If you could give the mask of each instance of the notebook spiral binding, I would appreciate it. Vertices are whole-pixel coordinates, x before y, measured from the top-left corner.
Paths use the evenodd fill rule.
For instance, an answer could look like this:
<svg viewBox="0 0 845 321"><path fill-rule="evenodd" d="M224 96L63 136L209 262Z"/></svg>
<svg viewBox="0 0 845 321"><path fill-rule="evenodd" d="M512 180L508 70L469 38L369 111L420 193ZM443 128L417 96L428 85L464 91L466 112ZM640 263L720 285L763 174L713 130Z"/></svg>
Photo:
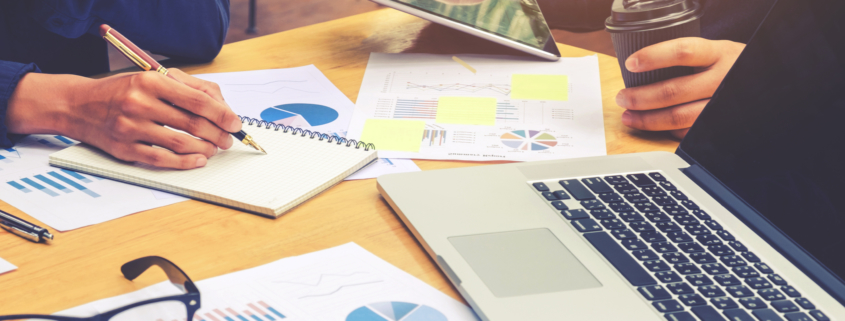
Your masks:
<svg viewBox="0 0 845 321"><path fill-rule="evenodd" d="M352 139L347 139L336 135L330 135L318 132L290 126L287 126L254 118L238 115L242 123L249 125L253 125L267 129L273 128L276 131L282 130L283 133L291 132L292 135L296 135L301 132L301 137L309 136L311 139L318 138L319 141L327 140L328 144L336 141L337 146L345 143L346 147L350 147L354 145L357 150L363 147L365 151L369 151L371 149L376 149L374 144L362 142Z"/></svg>

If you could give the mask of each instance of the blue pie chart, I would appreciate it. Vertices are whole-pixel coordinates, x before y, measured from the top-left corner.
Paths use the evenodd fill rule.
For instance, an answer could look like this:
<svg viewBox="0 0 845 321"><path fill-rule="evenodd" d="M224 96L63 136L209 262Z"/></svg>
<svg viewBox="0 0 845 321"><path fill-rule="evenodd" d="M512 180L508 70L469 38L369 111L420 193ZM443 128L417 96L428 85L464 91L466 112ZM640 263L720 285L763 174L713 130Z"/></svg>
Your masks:
<svg viewBox="0 0 845 321"><path fill-rule="evenodd" d="M447 317L437 310L429 306L412 303L393 301L374 303L360 307L354 310L346 317L346 321L447 321Z"/></svg>
<svg viewBox="0 0 845 321"><path fill-rule="evenodd" d="M335 110L329 107L323 105L300 103L286 104L274 106L263 110L260 114L261 119L268 122L279 122L293 117L300 116L312 126L318 126L330 123L338 118L339 113Z"/></svg>

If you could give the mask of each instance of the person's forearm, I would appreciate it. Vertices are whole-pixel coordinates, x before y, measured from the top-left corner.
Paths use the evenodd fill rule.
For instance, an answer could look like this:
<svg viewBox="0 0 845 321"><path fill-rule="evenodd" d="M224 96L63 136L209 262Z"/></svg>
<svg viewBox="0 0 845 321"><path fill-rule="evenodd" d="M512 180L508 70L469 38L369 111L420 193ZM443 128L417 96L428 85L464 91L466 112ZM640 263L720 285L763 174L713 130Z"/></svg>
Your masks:
<svg viewBox="0 0 845 321"><path fill-rule="evenodd" d="M82 85L92 82L92 79L73 75L54 75L35 73L27 73L19 82L13 94L9 100L5 118L5 124L9 133L18 134L58 134L78 137L80 136L70 133L67 124L71 122L70 118L84 118L84 113L79 113L72 110Z"/></svg>
<svg viewBox="0 0 845 321"><path fill-rule="evenodd" d="M603 29L605 19L610 16L611 6L614 0L537 0L540 7L547 22L552 29L563 29L575 32L585 32L599 30Z"/></svg>

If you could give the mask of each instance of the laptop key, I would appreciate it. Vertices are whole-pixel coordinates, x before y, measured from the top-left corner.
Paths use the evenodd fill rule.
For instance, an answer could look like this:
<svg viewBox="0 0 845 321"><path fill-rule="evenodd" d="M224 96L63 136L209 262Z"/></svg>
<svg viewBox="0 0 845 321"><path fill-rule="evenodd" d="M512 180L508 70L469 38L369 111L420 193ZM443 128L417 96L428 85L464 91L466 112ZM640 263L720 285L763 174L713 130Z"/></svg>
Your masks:
<svg viewBox="0 0 845 321"><path fill-rule="evenodd" d="M748 266L739 266L732 269L735 274L742 278L759 277L759 273L752 268Z"/></svg>
<svg viewBox="0 0 845 321"><path fill-rule="evenodd" d="M738 304L732 299L728 297L717 297L710 300L711 304L715 306L715 307L723 310L728 309L733 309L738 308Z"/></svg>
<svg viewBox="0 0 845 321"><path fill-rule="evenodd" d="M626 222L632 222L643 221L644 219L641 215L635 212L621 212L619 213L618 214L619 218Z"/></svg>
<svg viewBox="0 0 845 321"><path fill-rule="evenodd" d="M739 303L743 305L745 308L750 309L764 309L768 307L766 303L762 300L760 298L754 297L746 297L738 299Z"/></svg>
<svg viewBox="0 0 845 321"><path fill-rule="evenodd" d="M558 210L567 210L569 209L568 206L561 201L554 201L550 203L552 204L552 206L556 208Z"/></svg>
<svg viewBox="0 0 845 321"><path fill-rule="evenodd" d="M723 227L717 222L712 220L703 221L705 222L703 223L708 227L713 230L723 230Z"/></svg>
<svg viewBox="0 0 845 321"><path fill-rule="evenodd" d="M591 219L579 219L571 221L573 226L579 231L583 233L584 232L601 231L602 229L600 225Z"/></svg>
<svg viewBox="0 0 845 321"><path fill-rule="evenodd" d="M677 203L675 200L668 196L656 196L652 197L652 202L660 206L676 205Z"/></svg>
<svg viewBox="0 0 845 321"><path fill-rule="evenodd" d="M685 228L686 231L693 235L697 235L710 234L710 230L707 229L707 228L700 224L694 224L692 225L686 225Z"/></svg>
<svg viewBox="0 0 845 321"><path fill-rule="evenodd" d="M695 265L690 263L679 263L681 264L676 264L674 267L680 274L685 275L697 274L701 273L700 269Z"/></svg>
<svg viewBox="0 0 845 321"><path fill-rule="evenodd" d="M638 291L649 301L660 300L671 299L671 294L667 291L660 285L653 285L649 286L638 287Z"/></svg>
<svg viewBox="0 0 845 321"><path fill-rule="evenodd" d="M745 310L737 309L730 309L724 311L724 315L728 317L729 320L734 321L759 321L749 315Z"/></svg>
<svg viewBox="0 0 845 321"><path fill-rule="evenodd" d="M584 200L579 203L584 207L584 208L588 210L599 209L603 209L605 208L604 204L601 201L593 199L591 200Z"/></svg>
<svg viewBox="0 0 845 321"><path fill-rule="evenodd" d="M663 207L663 210L670 215L674 216L676 215L689 214L689 213L686 209L679 205L669 205Z"/></svg>
<svg viewBox="0 0 845 321"><path fill-rule="evenodd" d="M725 319L717 310L710 306L699 306L691 308L691 311L699 318L703 321L724 321Z"/></svg>
<svg viewBox="0 0 845 321"><path fill-rule="evenodd" d="M652 244L652 247L656 252L661 253L677 252L678 251L676 247L670 243L668 242L657 242Z"/></svg>
<svg viewBox="0 0 845 321"><path fill-rule="evenodd" d="M626 175L626 178L632 182L634 184L639 187L651 186L655 186L656 185L653 180L649 178L646 174L639 173L637 174L632 174Z"/></svg>
<svg viewBox="0 0 845 321"><path fill-rule="evenodd" d="M658 282L624 249L609 235L603 232L593 233L584 234L584 236L632 285L637 286L654 285Z"/></svg>
<svg viewBox="0 0 845 321"><path fill-rule="evenodd" d="M652 302L652 305L660 312L672 312L681 311L684 309L682 305L675 300L664 300Z"/></svg>
<svg viewBox="0 0 845 321"><path fill-rule="evenodd" d="M735 276L728 274L720 274L722 275L717 275L713 276L713 278L719 285L724 286L731 286L740 285L742 284L739 279L738 280Z"/></svg>
<svg viewBox="0 0 845 321"><path fill-rule="evenodd" d="M730 272L725 268L725 267L718 263L710 263L708 264L704 264L700 267L708 274L712 275L725 274Z"/></svg>
<svg viewBox="0 0 845 321"><path fill-rule="evenodd" d="M541 182L536 182L538 183L532 183L533 186L536 190L541 192L550 191L549 187L545 184Z"/></svg>
<svg viewBox="0 0 845 321"><path fill-rule="evenodd" d="M815 309L815 307L808 299L804 298L797 298L793 301L796 303L804 309L810 310Z"/></svg>
<svg viewBox="0 0 845 321"><path fill-rule="evenodd" d="M781 277L777 274L772 274L768 276L768 278L773 284L782 286L787 284L786 280ZM799 296L801 295L796 295Z"/></svg>
<svg viewBox="0 0 845 321"><path fill-rule="evenodd" d="M717 235L725 241L728 241L735 240L735 239L729 232L722 230L719 230L715 231L716 236Z"/></svg>
<svg viewBox="0 0 845 321"><path fill-rule="evenodd" d="M690 255L690 259L694 262L700 264L712 263L716 262L716 260L713 256L708 253L704 252L701 252L697 253L691 253Z"/></svg>
<svg viewBox="0 0 845 321"><path fill-rule="evenodd" d="M654 230L656 229L648 222L642 221L640 222L633 222L629 223L630 228L637 232L655 231Z"/></svg>
<svg viewBox="0 0 845 321"><path fill-rule="evenodd" d="M651 197L660 196L665 196L667 195L665 191L661 188L657 186L651 186L647 187L643 187L642 189L642 193L646 195Z"/></svg>
<svg viewBox="0 0 845 321"><path fill-rule="evenodd" d="M818 310L813 310L809 311L809 314L818 321L830 321L830 320L825 314Z"/></svg>
<svg viewBox="0 0 845 321"><path fill-rule="evenodd" d="M753 278L749 278L745 279L745 283L749 286L754 289L760 289L771 288L772 286L770 282L769 282L765 279L761 277L751 277Z"/></svg>
<svg viewBox="0 0 845 321"><path fill-rule="evenodd" d="M766 274L770 274L774 273L773 271L767 264L763 263L755 263L754 265L761 273Z"/></svg>
<svg viewBox="0 0 845 321"><path fill-rule="evenodd" d="M622 194L625 194L638 193L639 191L636 187L630 184L623 184L615 186L616 191Z"/></svg>
<svg viewBox="0 0 845 321"><path fill-rule="evenodd" d="M647 262L643 262L643 264L649 271L654 272L666 271L670 271L672 269L665 262L661 261L645 261Z"/></svg>
<svg viewBox="0 0 845 321"><path fill-rule="evenodd" d="M680 203L682 205L689 210L696 210L700 209L699 206L690 200L681 200Z"/></svg>
<svg viewBox="0 0 845 321"><path fill-rule="evenodd" d="M732 250L727 246L723 244L718 244L720 245L714 245L708 246L708 250L716 256L734 255L734 251Z"/></svg>
<svg viewBox="0 0 845 321"><path fill-rule="evenodd" d="M719 238L714 235L710 234L703 234L705 235L700 235L696 236L696 240L700 243L705 246L722 244L722 242Z"/></svg>
<svg viewBox="0 0 845 321"><path fill-rule="evenodd" d="M801 295L794 287L790 286L784 286L780 288L784 293L790 297L801 297Z"/></svg>
<svg viewBox="0 0 845 321"><path fill-rule="evenodd" d="M656 205L650 202L642 202L638 203L635 203L634 206L639 211L643 213L654 212L660 212L660 208Z"/></svg>
<svg viewBox="0 0 845 321"><path fill-rule="evenodd" d="M679 191L670 191L670 195L679 201L688 200L688 197L683 193Z"/></svg>
<svg viewBox="0 0 845 321"><path fill-rule="evenodd" d="M631 251L638 250L647 249L648 247L645 243L638 239L626 239L621 241L622 245L627 249Z"/></svg>
<svg viewBox="0 0 845 321"><path fill-rule="evenodd" d="M707 301L697 294L682 294L684 295L679 295L678 298L683 304L689 306L693 306L706 305Z"/></svg>
<svg viewBox="0 0 845 321"><path fill-rule="evenodd" d="M779 301L775 301L771 302L772 307L777 311L783 313L800 311L800 308L792 302L787 300L783 300Z"/></svg>
<svg viewBox="0 0 845 321"><path fill-rule="evenodd" d="M665 233L679 231L683 230L682 229L682 228L673 222L667 221L663 221L655 223L655 227L656 227L661 231Z"/></svg>
<svg viewBox="0 0 845 321"><path fill-rule="evenodd" d="M736 251L739 252L743 252L747 251L747 249L741 242L737 241L730 241L726 242Z"/></svg>
<svg viewBox="0 0 845 321"><path fill-rule="evenodd" d="M596 194L609 193L613 192L613 189L599 177L593 178L585 178L580 181Z"/></svg>
<svg viewBox="0 0 845 321"><path fill-rule="evenodd" d="M673 264L685 263L689 262L689 260L685 255L681 253L674 252L672 253L666 253L662 255L663 259L667 261L668 263Z"/></svg>
<svg viewBox="0 0 845 321"><path fill-rule="evenodd" d="M693 241L692 237L690 236L686 233L681 231L676 231L678 232L673 232L667 233L667 236L671 241L676 243L691 242Z"/></svg>
<svg viewBox="0 0 845 321"><path fill-rule="evenodd" d="M660 212L650 212L645 214L645 216L649 221L656 222L667 222L672 220L667 216L667 215Z"/></svg>
<svg viewBox="0 0 845 321"><path fill-rule="evenodd" d="M703 286L712 285L713 281L705 275L701 274L696 274L694 275L689 275L685 277L687 281L693 285L694 286Z"/></svg>
<svg viewBox="0 0 845 321"><path fill-rule="evenodd" d="M634 210L635 209L623 201L620 200L620 202L612 202L607 205L610 209L617 213L624 212L633 212Z"/></svg>
<svg viewBox="0 0 845 321"><path fill-rule="evenodd" d="M743 266L747 265L746 264L745 260L738 256L734 255L728 255L730 256L725 256L721 257L721 259L722 263L723 263L729 267Z"/></svg>
<svg viewBox="0 0 845 321"><path fill-rule="evenodd" d="M658 260L659 256L651 250L640 250L632 252L632 255L636 258L641 261L649 261Z"/></svg>
<svg viewBox="0 0 845 321"><path fill-rule="evenodd" d="M595 199L595 195L591 192L580 182L576 179L571 179L567 180L563 180L559 181L560 185L564 188L577 200L586 200Z"/></svg>
<svg viewBox="0 0 845 321"><path fill-rule="evenodd" d="M814 321L809 316L802 312L797 312L793 313L788 313L783 316L786 317L787 321Z"/></svg>
<svg viewBox="0 0 845 321"><path fill-rule="evenodd" d="M627 179L620 175L614 175L610 176L606 176L604 177L605 181L612 185L617 185L627 183L629 183Z"/></svg>
<svg viewBox="0 0 845 321"><path fill-rule="evenodd" d="M648 174L654 181L663 182L661 181L666 181L666 179L661 173L657 172L653 172Z"/></svg>
<svg viewBox="0 0 845 321"><path fill-rule="evenodd" d="M666 181L657 182L659 183L657 184L666 190L673 191L678 189L670 182Z"/></svg>
<svg viewBox="0 0 845 321"><path fill-rule="evenodd" d="M685 312L670 313L664 314L665 318L669 321L698 321L688 312L683 311Z"/></svg>
<svg viewBox="0 0 845 321"><path fill-rule="evenodd" d="M617 219L603 219L605 220L601 220L601 224L607 229L612 230L621 229L625 229L626 225L621 221Z"/></svg>
<svg viewBox="0 0 845 321"><path fill-rule="evenodd" d="M574 210L563 210L561 213L564 217L570 220L589 218L589 216L585 210L581 209L576 209Z"/></svg>
<svg viewBox="0 0 845 321"><path fill-rule="evenodd" d="M688 242L690 243L679 243L677 244L678 248L682 250L683 252L688 253L703 252L704 250L699 244L692 242Z"/></svg>
<svg viewBox="0 0 845 321"><path fill-rule="evenodd" d="M607 203L618 202L622 202L624 201L620 195L616 193L605 193L599 195L599 198L603 201Z"/></svg>
<svg viewBox="0 0 845 321"><path fill-rule="evenodd" d="M633 192L635 193L625 193L623 196L627 201L633 203L637 203L648 202L649 200L646 196L638 192Z"/></svg>
<svg viewBox="0 0 845 321"><path fill-rule="evenodd" d="M552 192L547 191L541 193L545 199L551 201L558 200L558 197Z"/></svg>
<svg viewBox="0 0 845 321"><path fill-rule="evenodd" d="M727 292L732 296L738 298L749 297L754 295L754 293L749 289L744 286L740 285L736 285L738 286L729 286L725 288L726 292Z"/></svg>
<svg viewBox="0 0 845 321"><path fill-rule="evenodd" d="M598 219L608 219L615 218L615 215L607 209L602 208L600 209L594 209L590 210L591 215L595 218Z"/></svg>
<svg viewBox="0 0 845 321"><path fill-rule="evenodd" d="M717 286L713 285L709 285L707 286L702 286L698 288L699 292L702 295L707 298L722 297L726 296L726 294Z"/></svg>
<svg viewBox="0 0 845 321"><path fill-rule="evenodd" d="M666 238L661 234L655 231L647 231L641 233L640 236L642 239L649 243L661 242L665 242Z"/></svg>
<svg viewBox="0 0 845 321"><path fill-rule="evenodd" d="M558 190L553 192L556 197L561 200L571 199L571 198L566 192L562 190Z"/></svg>
<svg viewBox="0 0 845 321"><path fill-rule="evenodd" d="M694 290L693 289L689 284L683 283L673 283L671 284L667 284L666 287L669 291L676 295L689 294L694 294Z"/></svg>
<svg viewBox="0 0 845 321"><path fill-rule="evenodd" d="M664 283L672 283L681 282L684 280L674 272L672 271L663 271L655 273L655 277L660 281Z"/></svg>
<svg viewBox="0 0 845 321"><path fill-rule="evenodd" d="M684 226L691 225L699 224L699 221L691 215L687 214L681 214L683 215L678 215L674 216L675 221Z"/></svg>
<svg viewBox="0 0 845 321"><path fill-rule="evenodd" d="M633 231L625 229L626 230L611 230L611 234L617 239L620 240L637 239L637 236ZM642 245L645 246L645 244Z"/></svg>
<svg viewBox="0 0 845 321"><path fill-rule="evenodd" d="M770 301L785 300L786 298L778 289L768 288L769 289L765 289L758 291L758 295L764 299L768 301Z"/></svg>
<svg viewBox="0 0 845 321"><path fill-rule="evenodd" d="M741 254L744 258L750 262L754 262L754 263L762 261L752 252L745 252Z"/></svg>
<svg viewBox="0 0 845 321"><path fill-rule="evenodd" d="M752 313L758 320L763 321L783 321L783 318L782 318L774 311L770 309L759 309L761 310L756 310L752 311Z"/></svg>
<svg viewBox="0 0 845 321"><path fill-rule="evenodd" d="M701 210L693 210L689 212L691 213L695 216L701 220L706 221L711 220L711 217L705 212Z"/></svg>

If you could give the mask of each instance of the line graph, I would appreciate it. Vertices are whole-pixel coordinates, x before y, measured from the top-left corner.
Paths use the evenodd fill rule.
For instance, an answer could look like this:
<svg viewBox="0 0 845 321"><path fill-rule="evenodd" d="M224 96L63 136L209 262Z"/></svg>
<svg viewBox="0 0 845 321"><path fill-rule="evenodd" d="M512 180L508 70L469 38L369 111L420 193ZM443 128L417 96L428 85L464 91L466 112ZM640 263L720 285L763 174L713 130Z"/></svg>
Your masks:
<svg viewBox="0 0 845 321"><path fill-rule="evenodd" d="M329 292L317 294L313 294L300 297L297 299L302 299L316 297L321 297L328 296L334 294L338 292L342 289L345 288L358 286L363 285L378 283L385 282L382 280L376 280L372 281L364 282L350 284L346 284L339 286L335 289Z"/></svg>
<svg viewBox="0 0 845 321"><path fill-rule="evenodd" d="M354 272L346 274L320 274L315 284L311 284L311 282L300 282L286 281L278 280L273 282L301 285L312 286L319 286L324 278L325 277L348 277L353 276L359 274L368 274L368 272Z"/></svg>
<svg viewBox="0 0 845 321"><path fill-rule="evenodd" d="M449 83L430 85L414 83L415 82L407 82L405 88L408 90L418 90L424 92L429 91L448 92L452 91L457 92L464 92L475 93L487 90L495 92L504 95L510 94L511 89L510 84L480 83Z"/></svg>

